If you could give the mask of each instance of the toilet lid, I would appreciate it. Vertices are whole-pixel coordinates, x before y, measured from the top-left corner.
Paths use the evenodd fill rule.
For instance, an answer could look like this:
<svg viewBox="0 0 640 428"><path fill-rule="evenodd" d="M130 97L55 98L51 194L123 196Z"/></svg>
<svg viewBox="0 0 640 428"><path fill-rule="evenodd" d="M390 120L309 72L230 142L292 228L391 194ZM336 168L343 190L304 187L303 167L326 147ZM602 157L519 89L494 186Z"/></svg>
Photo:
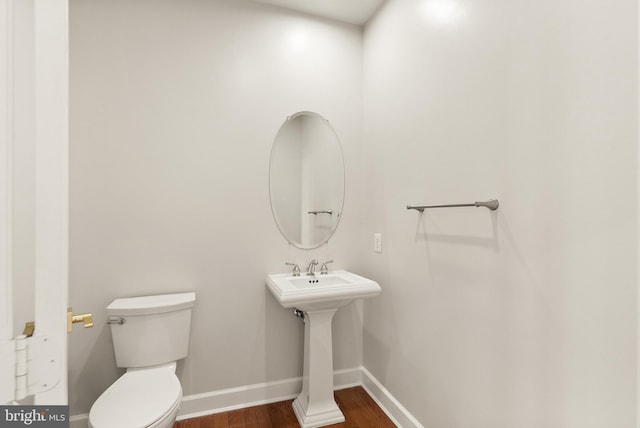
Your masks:
<svg viewBox="0 0 640 428"><path fill-rule="evenodd" d="M89 417L91 426L98 428L111 428L115 427L124 428L138 428L147 427L163 417L166 413L170 411L181 398L182 394L180 383L174 372L163 368L127 372L123 375L104 392L92 406Z"/></svg>

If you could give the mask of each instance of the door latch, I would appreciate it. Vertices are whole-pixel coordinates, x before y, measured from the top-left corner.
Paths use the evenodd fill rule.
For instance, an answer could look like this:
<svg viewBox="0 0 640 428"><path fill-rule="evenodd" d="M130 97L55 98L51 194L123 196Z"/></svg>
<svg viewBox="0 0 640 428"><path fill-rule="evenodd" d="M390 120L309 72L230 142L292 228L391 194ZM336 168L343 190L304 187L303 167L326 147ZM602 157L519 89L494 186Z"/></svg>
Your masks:
<svg viewBox="0 0 640 428"><path fill-rule="evenodd" d="M67 313L67 331L68 333L72 332L73 326L74 323L78 323L82 322L85 328L89 328L93 327L93 323L92 314L88 313L75 315L72 314L72 308L68 308Z"/></svg>

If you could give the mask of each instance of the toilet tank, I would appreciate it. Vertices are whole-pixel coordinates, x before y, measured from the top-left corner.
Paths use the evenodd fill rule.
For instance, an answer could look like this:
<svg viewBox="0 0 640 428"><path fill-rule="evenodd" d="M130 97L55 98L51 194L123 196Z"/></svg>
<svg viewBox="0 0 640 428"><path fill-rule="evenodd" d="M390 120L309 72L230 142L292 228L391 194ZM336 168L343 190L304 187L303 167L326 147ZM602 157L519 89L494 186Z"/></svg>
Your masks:
<svg viewBox="0 0 640 428"><path fill-rule="evenodd" d="M111 329L117 366L127 368L147 367L176 361L187 356L190 331L191 312L195 301L195 292L169 294L116 299L106 308Z"/></svg>

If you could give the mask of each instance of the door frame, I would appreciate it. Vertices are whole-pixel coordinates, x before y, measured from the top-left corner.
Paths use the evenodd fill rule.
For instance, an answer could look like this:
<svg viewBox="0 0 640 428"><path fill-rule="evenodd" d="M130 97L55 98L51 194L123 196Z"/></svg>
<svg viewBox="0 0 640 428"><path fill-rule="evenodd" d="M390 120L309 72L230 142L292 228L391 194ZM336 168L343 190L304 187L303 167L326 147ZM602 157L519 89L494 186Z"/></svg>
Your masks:
<svg viewBox="0 0 640 428"><path fill-rule="evenodd" d="M0 404L11 400L15 390L15 364L13 312L13 200L22 196L15 193L13 184L15 139L15 63L13 59L17 49L15 41L16 29L33 31L34 43L33 52L20 52L34 57L33 80L35 108L27 113L33 117L35 157L35 259L34 263L35 289L34 303L36 328L34 336L28 340L29 354L28 395L35 395L35 404L68 404L66 310L68 303L68 111L69 102L68 87L68 0L33 0L33 21L27 22L15 13L15 2L24 0L0 0L0 312Z"/></svg>
<svg viewBox="0 0 640 428"><path fill-rule="evenodd" d="M55 345L57 358L58 380L52 388L43 386L44 392L36 393L35 404L68 404L67 355L68 261L69 154L68 144L69 136L69 79L68 0L34 0L34 12L36 127L35 133L36 173L35 229L36 233L35 258L35 319L37 335L47 336ZM52 367L40 365L41 369L48 371ZM43 383L47 381L48 375L42 374Z"/></svg>

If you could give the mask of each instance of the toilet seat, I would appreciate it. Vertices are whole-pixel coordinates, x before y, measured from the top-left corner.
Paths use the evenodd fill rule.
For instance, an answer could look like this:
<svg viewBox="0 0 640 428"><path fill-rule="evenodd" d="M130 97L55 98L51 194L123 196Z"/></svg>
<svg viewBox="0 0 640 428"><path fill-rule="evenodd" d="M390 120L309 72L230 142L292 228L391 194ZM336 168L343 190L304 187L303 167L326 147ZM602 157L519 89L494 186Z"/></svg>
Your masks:
<svg viewBox="0 0 640 428"><path fill-rule="evenodd" d="M153 368L131 371L126 373L110 386L96 401L90 410L89 419L90 426L96 428L143 428L151 426L175 410L180 403L182 396L182 390L178 379L174 372L165 368Z"/></svg>

